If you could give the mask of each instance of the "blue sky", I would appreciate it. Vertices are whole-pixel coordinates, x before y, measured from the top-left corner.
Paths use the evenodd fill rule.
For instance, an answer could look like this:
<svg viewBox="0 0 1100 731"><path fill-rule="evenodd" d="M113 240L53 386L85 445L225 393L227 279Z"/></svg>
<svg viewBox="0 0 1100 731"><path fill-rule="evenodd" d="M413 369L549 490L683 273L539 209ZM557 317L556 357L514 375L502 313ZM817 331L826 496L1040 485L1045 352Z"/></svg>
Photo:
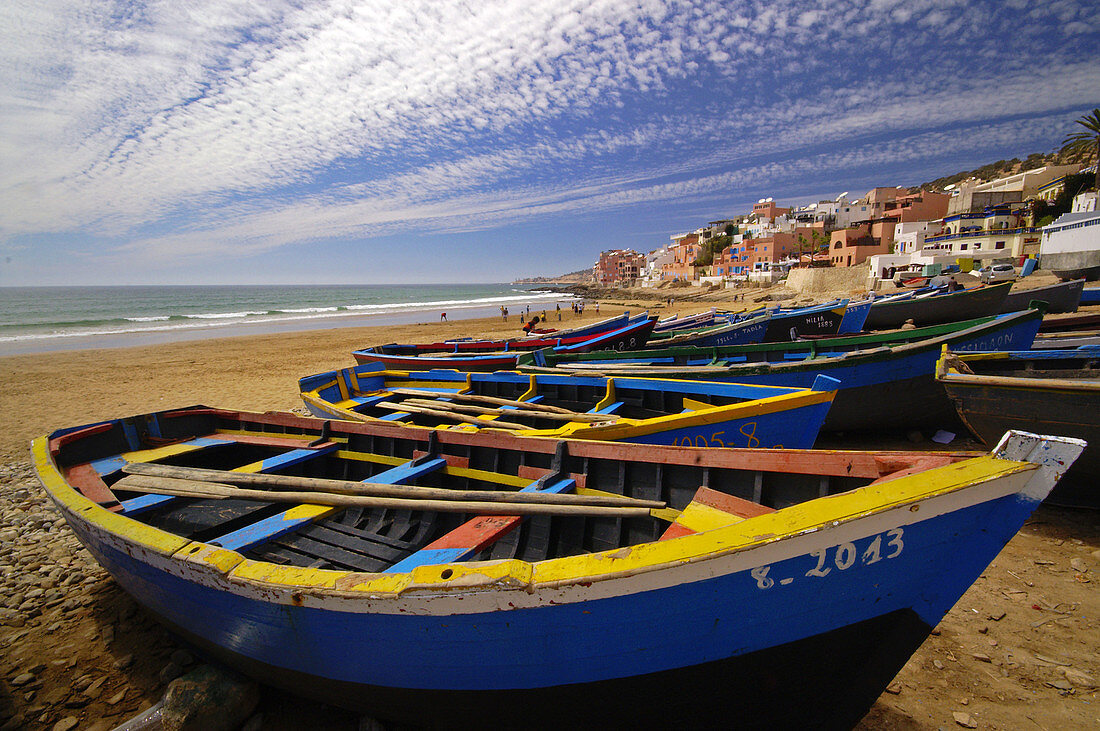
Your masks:
<svg viewBox="0 0 1100 731"><path fill-rule="evenodd" d="M744 213L761 197L803 204L885 185L910 185L1003 158L1056 149L1080 115L1100 104L1100 16L1093 0L820 0L815 2L550 0L376 0L372 2L12 0L0 4L0 285L175 283L346 283L497 281L585 269L603 249L625 247L647 252L709 220Z"/></svg>

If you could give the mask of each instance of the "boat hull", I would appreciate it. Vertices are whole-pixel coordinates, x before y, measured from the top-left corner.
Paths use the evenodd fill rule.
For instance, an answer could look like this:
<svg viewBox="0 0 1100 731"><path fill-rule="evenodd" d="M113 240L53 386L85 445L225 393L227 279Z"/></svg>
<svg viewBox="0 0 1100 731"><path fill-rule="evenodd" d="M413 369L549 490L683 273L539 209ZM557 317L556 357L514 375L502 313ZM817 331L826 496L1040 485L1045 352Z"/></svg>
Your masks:
<svg viewBox="0 0 1100 731"><path fill-rule="evenodd" d="M448 368L466 371L485 372L515 368L520 351L490 354L424 355L395 354L386 352L386 345L378 349L370 348L352 352L353 357L360 364L377 363L396 369L423 370L433 368ZM569 353L578 353L596 350L634 350L645 346L652 331L656 318L651 318L644 321L634 323L612 331L597 334L570 345L560 345L553 348L554 352Z"/></svg>
<svg viewBox="0 0 1100 731"><path fill-rule="evenodd" d="M927 297L881 302L873 304L865 322L865 328L875 330L898 328L910 320L918 327L979 317L998 313L1011 287L1011 282L998 285L988 286L947 294L939 294Z"/></svg>
<svg viewBox="0 0 1100 731"><path fill-rule="evenodd" d="M767 325L762 342L784 342L797 340L803 336L819 336L836 335L845 316L846 301L844 305L829 309L814 309L810 311L785 313L774 315L767 321Z"/></svg>
<svg viewBox="0 0 1100 731"><path fill-rule="evenodd" d="M1009 293L999 312L1006 313L1027 309L1032 299L1047 302L1046 314L1054 314L1076 312L1080 303L1085 281L1084 279L1078 279L1037 288Z"/></svg>
<svg viewBox="0 0 1100 731"><path fill-rule="evenodd" d="M826 375L841 382L822 429L826 431L866 431L884 429L961 428L958 418L942 387L934 378L936 364L943 346L962 351L1031 348L1041 321L1040 311L1032 310L1001 317L987 323L939 337L895 347L852 352L839 357L823 357L793 362L748 363L723 367L661 367L647 371L646 367L616 369L612 363L599 372L607 375L626 374L681 379L699 379L754 384L809 388L818 375Z"/></svg>
<svg viewBox="0 0 1100 731"><path fill-rule="evenodd" d="M78 537L123 588L163 621L237 668L294 692L304 692L387 719L433 725L555 726L570 718L572 725L595 726L614 718L648 722L689 717L707 725L737 716L739 726L847 728L858 720L936 623L987 565L1037 504L1019 493L1022 478L959 495L923 501L919 512L904 508L768 546L757 553L689 564L656 577L625 578L619 587L596 584L579 594L565 589L515 601L460 591L433 609L379 599L326 597L308 590L284 591L276 586L257 588L229 581L200 563L179 562L150 553L90 525L79 515L63 510ZM793 702L786 681L795 673L808 686ZM603 698L600 714L587 716L593 698ZM673 702L646 703L657 689ZM676 623L668 623L669 607L676 607Z"/></svg>
<svg viewBox="0 0 1100 731"><path fill-rule="evenodd" d="M964 381L953 374L940 379L961 420L972 433L986 444L995 443L1006 430L1026 428L1085 440L1089 444L1049 497L1051 504L1095 508L1100 508L1100 380L1093 380L1094 387L1085 390L1061 387L1054 381L1040 377L1009 377L998 379L979 376Z"/></svg>

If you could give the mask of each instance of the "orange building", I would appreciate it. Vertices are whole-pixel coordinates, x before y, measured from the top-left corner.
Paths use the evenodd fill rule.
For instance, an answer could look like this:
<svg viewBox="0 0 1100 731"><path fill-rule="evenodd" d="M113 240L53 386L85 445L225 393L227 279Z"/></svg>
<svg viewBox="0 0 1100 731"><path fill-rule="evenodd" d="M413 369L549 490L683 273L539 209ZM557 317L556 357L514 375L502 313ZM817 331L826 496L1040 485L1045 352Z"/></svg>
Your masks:
<svg viewBox="0 0 1100 731"><path fill-rule="evenodd" d="M756 216L758 221L766 219L773 220L778 217L791 211L791 208L784 208L776 206L774 200L770 198L764 200L758 201L753 207L752 213Z"/></svg>
<svg viewBox="0 0 1100 731"><path fill-rule="evenodd" d="M694 263L703 249L697 234L693 233L673 238L673 242L670 246L673 260L662 267L662 279L680 279L691 281L696 279Z"/></svg>
<svg viewBox="0 0 1100 731"><path fill-rule="evenodd" d="M833 231L830 242L829 260L836 266L857 266L873 255L893 253L896 224L942 219L945 214L950 200L950 195L921 191L911 194L900 188L875 188L866 195L865 200L870 213L867 219L855 222L848 228Z"/></svg>

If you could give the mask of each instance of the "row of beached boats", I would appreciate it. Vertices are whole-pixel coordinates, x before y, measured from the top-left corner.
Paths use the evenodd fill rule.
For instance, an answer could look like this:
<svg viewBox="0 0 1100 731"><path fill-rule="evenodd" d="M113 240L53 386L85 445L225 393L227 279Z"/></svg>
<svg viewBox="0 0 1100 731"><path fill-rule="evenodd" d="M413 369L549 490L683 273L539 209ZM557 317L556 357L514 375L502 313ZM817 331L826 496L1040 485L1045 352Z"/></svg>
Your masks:
<svg viewBox="0 0 1100 731"><path fill-rule="evenodd" d="M1094 501L1097 459L1086 443L1096 432L1099 348L1033 350L1048 305L1045 299L1002 313L1009 284L964 291L911 290L889 297L668 319L624 315L573 331L541 332L527 338L377 346L354 352L357 365L301 378L299 386L309 416L189 407L62 429L33 442L38 476L82 542L122 586L166 624L207 652L269 683L400 723L430 726L638 726L850 727L858 721L921 642L1060 480L1078 485L1069 496ZM812 450L819 433L950 427L968 428L991 447L988 453Z"/></svg>

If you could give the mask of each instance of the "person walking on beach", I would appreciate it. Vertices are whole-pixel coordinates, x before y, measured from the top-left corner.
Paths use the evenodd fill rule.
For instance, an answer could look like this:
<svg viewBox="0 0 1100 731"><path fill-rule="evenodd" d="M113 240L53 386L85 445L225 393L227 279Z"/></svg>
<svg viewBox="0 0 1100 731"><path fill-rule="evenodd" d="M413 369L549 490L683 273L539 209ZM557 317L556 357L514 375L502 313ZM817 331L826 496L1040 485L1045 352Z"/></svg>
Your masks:
<svg viewBox="0 0 1100 731"><path fill-rule="evenodd" d="M446 313L447 312L441 312L441 322L447 320Z"/></svg>
<svg viewBox="0 0 1100 731"><path fill-rule="evenodd" d="M557 318L559 322L562 320L561 311L560 303L556 303L555 308L556 306Z"/></svg>

